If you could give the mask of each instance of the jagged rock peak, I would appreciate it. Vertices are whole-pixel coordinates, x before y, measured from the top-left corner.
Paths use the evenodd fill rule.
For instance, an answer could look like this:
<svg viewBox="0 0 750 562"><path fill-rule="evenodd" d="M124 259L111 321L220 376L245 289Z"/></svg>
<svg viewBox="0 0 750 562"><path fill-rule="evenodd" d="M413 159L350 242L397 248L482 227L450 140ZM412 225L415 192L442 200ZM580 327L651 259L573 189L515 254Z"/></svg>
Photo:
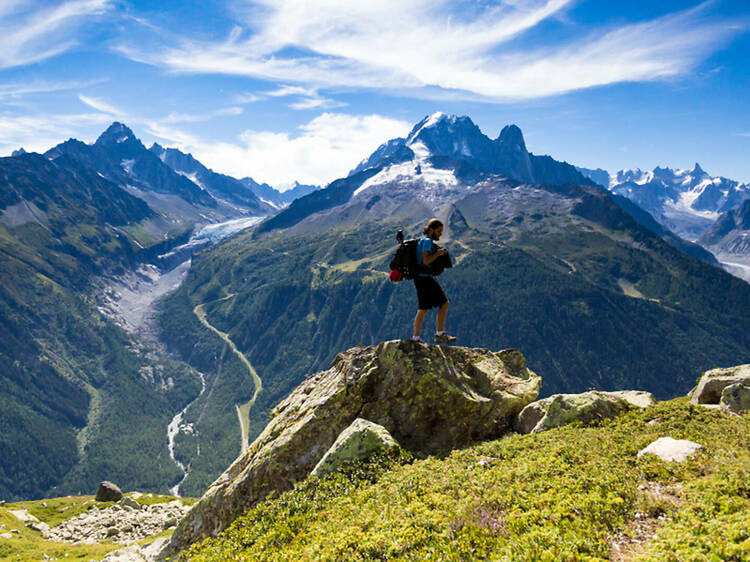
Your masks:
<svg viewBox="0 0 750 562"><path fill-rule="evenodd" d="M21 147L18 149L13 151L11 155L13 157L19 156L27 153L27 151L22 147Z"/></svg>
<svg viewBox="0 0 750 562"><path fill-rule="evenodd" d="M510 147L518 147L521 151L526 152L526 147L525 142L521 128L514 124L504 126L498 138L498 142Z"/></svg>
<svg viewBox="0 0 750 562"><path fill-rule="evenodd" d="M406 145L410 144L414 142L426 131L434 130L451 135L460 134L466 131L475 131L480 132L478 128L468 116L464 116L448 115L442 112L436 112L426 116L418 123L413 128L406 139Z"/></svg>
<svg viewBox="0 0 750 562"><path fill-rule="evenodd" d="M137 140L132 130L122 123L115 121L100 135L95 144L108 144L113 143L118 144Z"/></svg>
<svg viewBox="0 0 750 562"><path fill-rule="evenodd" d="M707 175L707 174L702 168L698 162L696 162L692 170L692 174L695 175Z"/></svg>

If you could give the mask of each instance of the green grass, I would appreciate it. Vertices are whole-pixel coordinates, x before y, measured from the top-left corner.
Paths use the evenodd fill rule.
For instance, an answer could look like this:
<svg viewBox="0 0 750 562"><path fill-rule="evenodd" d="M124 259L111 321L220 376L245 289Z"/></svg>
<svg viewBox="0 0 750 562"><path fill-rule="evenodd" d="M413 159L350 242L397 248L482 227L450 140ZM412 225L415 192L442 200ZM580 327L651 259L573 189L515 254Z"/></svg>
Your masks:
<svg viewBox="0 0 750 562"><path fill-rule="evenodd" d="M346 473L302 482L293 490L256 506L217 538L195 545L186 555L190 560L601 560L612 557L612 539L618 534L638 536L638 521L645 522L657 537L631 553L634 558L653 560L743 560L750 557L750 417L725 417L721 413L687 405L686 399L677 399L591 427L569 426L534 435L512 435L451 453L445 458L432 457L410 463L402 459L377 459L372 463L350 467ZM706 447L684 464L664 463L653 457L637 459L637 452L660 436L695 440ZM652 493L656 486L667 493Z"/></svg>
<svg viewBox="0 0 750 562"><path fill-rule="evenodd" d="M125 546L110 540L95 544L75 544L45 540L40 532L29 529L14 516L7 512L11 510L26 509L30 514L52 527L89 510L93 504L102 509L111 506L114 502L96 502L93 496L70 496L36 501L25 501L0 505L0 526L5 525L0 532L13 534L13 539L0 539L0 560L19 561L36 561L51 558L81 560L101 559L109 552ZM135 498L141 505L148 505L173 501L178 498L171 496L152 494L145 494ZM145 545L162 536L169 536L174 529L170 529L138 542ZM198 500L194 498L179 498L185 505L191 505ZM11 529L17 529L19 533L12 533ZM134 494L124 494L132 498Z"/></svg>

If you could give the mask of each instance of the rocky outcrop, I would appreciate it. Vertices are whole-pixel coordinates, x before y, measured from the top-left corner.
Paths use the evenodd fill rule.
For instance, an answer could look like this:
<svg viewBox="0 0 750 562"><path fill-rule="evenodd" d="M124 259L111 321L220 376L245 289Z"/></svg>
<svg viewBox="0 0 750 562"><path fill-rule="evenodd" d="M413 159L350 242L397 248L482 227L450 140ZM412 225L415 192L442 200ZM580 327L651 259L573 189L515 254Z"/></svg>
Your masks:
<svg viewBox="0 0 750 562"><path fill-rule="evenodd" d="M167 548L159 556L163 558L175 554L202 537L215 536L240 515L272 492L287 490L310 473L344 430L358 417L382 425L401 446L416 452L433 453L467 445L479 440L497 437L509 430L513 417L538 395L542 379L524 367L524 357L516 350L494 352L484 349L433 346L404 340L386 342L374 347L358 347L339 354L328 369L308 378L272 411L272 419L258 438L209 488L176 529Z"/></svg>
<svg viewBox="0 0 750 562"><path fill-rule="evenodd" d="M377 452L399 446L389 432L382 426L358 417L351 425L342 432L311 473L314 476L320 477L335 470L344 463L359 460L365 459Z"/></svg>
<svg viewBox="0 0 750 562"><path fill-rule="evenodd" d="M656 456L665 462L683 462L696 452L704 447L700 444L687 440L676 440L670 437L663 437L656 440L640 451L637 455L638 459L648 454Z"/></svg>
<svg viewBox="0 0 750 562"><path fill-rule="evenodd" d="M734 384L738 384L750 387L750 364L736 366L727 368L717 368L704 372L697 385L690 393L691 399L691 403L697 405L716 405L720 404L723 390L727 387Z"/></svg>
<svg viewBox="0 0 750 562"><path fill-rule="evenodd" d="M740 414L750 410L750 385L746 385L741 383L734 383L725 387L722 391L720 402L722 409L735 414Z"/></svg>
<svg viewBox="0 0 750 562"><path fill-rule="evenodd" d="M646 407L654 403L654 397L650 393L639 391L624 391L612 392L591 391L579 394L557 394L531 403L522 410L515 422L515 430L523 434L536 433L576 421L587 423L600 419L612 418L633 407Z"/></svg>
<svg viewBox="0 0 750 562"><path fill-rule="evenodd" d="M103 502L118 501L124 496L121 490L117 485L109 481L104 481L100 483L94 500Z"/></svg>

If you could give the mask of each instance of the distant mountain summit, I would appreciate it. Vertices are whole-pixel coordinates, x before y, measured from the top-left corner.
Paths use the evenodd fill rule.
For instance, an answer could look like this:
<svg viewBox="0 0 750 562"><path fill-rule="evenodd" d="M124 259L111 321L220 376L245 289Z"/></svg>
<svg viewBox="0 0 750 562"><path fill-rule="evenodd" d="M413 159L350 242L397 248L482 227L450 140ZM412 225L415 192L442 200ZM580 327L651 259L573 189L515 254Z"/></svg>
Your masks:
<svg viewBox="0 0 750 562"><path fill-rule="evenodd" d="M163 147L156 142L148 149L163 162L179 174L184 176L209 193L215 198L224 199L231 203L240 204L247 208L248 214L266 214L274 210L273 206L260 200L258 196L241 181L227 175L217 173L205 166L190 154L186 154L177 149Z"/></svg>
<svg viewBox="0 0 750 562"><path fill-rule="evenodd" d="M89 145L75 139L70 139L45 152L45 156L54 161L62 155L66 155L83 165L98 172L111 181L130 190L134 194L147 200L151 205L157 198L147 196L148 193L171 194L179 197L189 204L210 208L217 208L217 202L210 194L188 179L176 173L150 152L146 148L127 126L115 121L109 128L102 133L93 145Z"/></svg>
<svg viewBox="0 0 750 562"><path fill-rule="evenodd" d="M393 139L382 145L349 174L351 175L376 166L390 166L412 161L421 168L454 169L459 162L463 162L464 173L481 172L505 175L510 179L527 183L561 184L570 182L590 184L589 180L569 164L557 161L548 156L536 156L527 151L522 131L515 125L506 125L494 141L483 134L477 125L467 116L451 116L438 112L426 117L417 123L406 138Z"/></svg>
<svg viewBox="0 0 750 562"><path fill-rule="evenodd" d="M590 170L578 168L583 174L617 194L628 198L650 213L662 224L684 238L694 241L718 219L720 214L738 206L750 197L750 186L721 176L710 176L697 162L692 169L676 169L657 167L650 171L636 170L621 170L614 174L607 174L608 179L605 185L605 170Z"/></svg>
<svg viewBox="0 0 750 562"><path fill-rule="evenodd" d="M468 116L451 116L438 112L426 117L415 125L407 137L392 139L383 144L351 171L347 177L334 181L325 188L293 202L287 209L260 225L259 232L292 226L314 213L346 204L355 205L355 201L363 197L373 202L363 211L371 218L382 218L394 212L390 205L378 205L373 196L382 189L394 205L400 192L417 215L422 212L419 204L412 200L412 195L430 206L441 203L448 204L468 188L485 178L503 178L513 182L550 185L575 184L594 186L593 182L567 163L557 161L548 156L537 156L527 151L522 131L515 125L506 126L495 140L484 135Z"/></svg>
<svg viewBox="0 0 750 562"><path fill-rule="evenodd" d="M277 189L266 183L259 184L251 177L246 177L239 180L257 195L263 201L273 206L277 209L281 209L297 199L319 189L319 186L307 184L301 184L295 181L291 187L283 191Z"/></svg>

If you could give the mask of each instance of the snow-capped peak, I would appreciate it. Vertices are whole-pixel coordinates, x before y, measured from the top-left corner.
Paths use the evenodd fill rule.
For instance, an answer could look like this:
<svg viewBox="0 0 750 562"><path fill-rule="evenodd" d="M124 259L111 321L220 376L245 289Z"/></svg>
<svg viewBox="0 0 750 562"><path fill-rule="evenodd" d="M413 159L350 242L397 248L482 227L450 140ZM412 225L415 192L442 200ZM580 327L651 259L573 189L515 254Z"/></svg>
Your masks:
<svg viewBox="0 0 750 562"><path fill-rule="evenodd" d="M406 144L409 145L416 140L420 133L425 130L436 126L442 123L447 122L450 126L456 123L458 119L455 115L448 116L447 114L439 111L427 116L414 127L406 139ZM467 117L463 119L468 119Z"/></svg>

